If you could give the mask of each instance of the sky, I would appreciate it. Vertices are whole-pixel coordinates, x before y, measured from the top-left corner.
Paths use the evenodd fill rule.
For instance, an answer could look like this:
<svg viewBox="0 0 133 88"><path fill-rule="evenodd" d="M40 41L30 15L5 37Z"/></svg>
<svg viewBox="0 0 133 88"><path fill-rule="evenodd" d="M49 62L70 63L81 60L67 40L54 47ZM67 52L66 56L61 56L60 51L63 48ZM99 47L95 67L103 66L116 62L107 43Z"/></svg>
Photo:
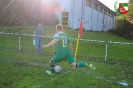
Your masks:
<svg viewBox="0 0 133 88"><path fill-rule="evenodd" d="M114 5L116 1L118 1L117 6L118 8L119 3L127 3L129 1L127 0L98 0L101 2L106 6L112 10L114 11Z"/></svg>

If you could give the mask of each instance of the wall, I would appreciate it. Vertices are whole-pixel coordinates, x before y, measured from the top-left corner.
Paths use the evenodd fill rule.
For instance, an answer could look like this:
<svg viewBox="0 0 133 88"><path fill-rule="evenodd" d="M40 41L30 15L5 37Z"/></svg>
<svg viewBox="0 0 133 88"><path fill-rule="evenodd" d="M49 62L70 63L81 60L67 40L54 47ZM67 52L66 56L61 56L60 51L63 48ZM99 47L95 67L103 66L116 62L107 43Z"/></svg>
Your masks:
<svg viewBox="0 0 133 88"><path fill-rule="evenodd" d="M72 1L70 14L69 17L69 23L70 21L69 26L74 29L75 29L79 28L79 24L81 19L81 9L82 3L81 5L82 1L83 0L77 0L79 1L75 0L70 0Z"/></svg>
<svg viewBox="0 0 133 88"><path fill-rule="evenodd" d="M83 20L82 18L83 25L85 30L102 31L109 31L107 30L115 28L115 13L112 11L107 7L100 2L96 0L87 0L90 2L90 6L87 6L86 3L87 3L86 0L84 0L83 7ZM79 24L81 20L81 16L82 4L82 0L69 0L63 1L65 0L59 0L61 6L59 11L57 15L57 16L59 20L60 23L61 13L61 11L65 11L64 10L69 12L68 26L72 28L73 29L77 29L79 28ZM112 17L109 16L108 13L113 15L112 16ZM98 11L101 9L99 8L102 8L102 12ZM114 18L113 16L114 14Z"/></svg>
<svg viewBox="0 0 133 88"><path fill-rule="evenodd" d="M60 24L61 20L61 11L66 11L70 12L70 7L71 9L70 2L74 0L58 0L59 4L59 7L55 13L57 18L58 18Z"/></svg>
<svg viewBox="0 0 133 88"><path fill-rule="evenodd" d="M85 12L84 17L84 28L87 30L91 30L91 16L92 18L91 10L93 9L87 6L85 6L85 10L84 14Z"/></svg>

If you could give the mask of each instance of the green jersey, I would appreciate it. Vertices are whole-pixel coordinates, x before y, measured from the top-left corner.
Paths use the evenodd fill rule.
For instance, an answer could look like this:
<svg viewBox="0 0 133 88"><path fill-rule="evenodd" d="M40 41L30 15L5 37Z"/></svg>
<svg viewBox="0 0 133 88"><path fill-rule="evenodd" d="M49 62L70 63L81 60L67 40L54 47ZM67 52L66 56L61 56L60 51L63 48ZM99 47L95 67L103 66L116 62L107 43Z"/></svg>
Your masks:
<svg viewBox="0 0 133 88"><path fill-rule="evenodd" d="M66 52L66 53L69 52L68 46L67 46L70 42L71 44L71 41L68 35L63 32L59 32L61 33L57 33L54 35L54 39L60 40L56 43L55 47L56 45L56 54L58 55L62 54Z"/></svg>

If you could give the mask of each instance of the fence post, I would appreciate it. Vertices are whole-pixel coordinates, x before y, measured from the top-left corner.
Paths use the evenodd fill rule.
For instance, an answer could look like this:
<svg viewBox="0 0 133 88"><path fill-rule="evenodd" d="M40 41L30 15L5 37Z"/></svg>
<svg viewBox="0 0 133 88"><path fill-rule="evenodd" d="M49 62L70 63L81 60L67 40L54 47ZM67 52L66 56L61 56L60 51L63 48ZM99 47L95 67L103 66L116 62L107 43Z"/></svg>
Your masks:
<svg viewBox="0 0 133 88"><path fill-rule="evenodd" d="M20 44L21 42L20 43L21 39L20 41L21 38L19 34L19 52L21 48Z"/></svg>
<svg viewBox="0 0 133 88"><path fill-rule="evenodd" d="M105 56L105 61L107 61L107 57L108 47L108 41L106 41L106 45Z"/></svg>

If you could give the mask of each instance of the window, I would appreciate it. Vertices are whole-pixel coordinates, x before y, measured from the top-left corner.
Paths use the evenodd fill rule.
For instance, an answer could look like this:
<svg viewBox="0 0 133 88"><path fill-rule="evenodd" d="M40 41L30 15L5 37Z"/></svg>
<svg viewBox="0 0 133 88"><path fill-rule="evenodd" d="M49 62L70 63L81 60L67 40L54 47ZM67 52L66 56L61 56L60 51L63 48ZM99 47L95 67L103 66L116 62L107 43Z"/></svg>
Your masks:
<svg viewBox="0 0 133 88"><path fill-rule="evenodd" d="M86 6L91 7L91 2L90 2L87 0L86 1Z"/></svg>
<svg viewBox="0 0 133 88"><path fill-rule="evenodd" d="M101 9L100 7L99 12L103 13L102 7Z"/></svg>
<svg viewBox="0 0 133 88"><path fill-rule="evenodd" d="M106 11L104 11L104 15L106 15Z"/></svg>
<svg viewBox="0 0 133 88"><path fill-rule="evenodd" d="M96 10L98 10L98 6L96 5L95 4L93 8Z"/></svg>
<svg viewBox="0 0 133 88"><path fill-rule="evenodd" d="M110 15L111 19L113 17L111 13Z"/></svg>
<svg viewBox="0 0 133 88"><path fill-rule="evenodd" d="M110 16L108 12L107 11L107 16Z"/></svg>

